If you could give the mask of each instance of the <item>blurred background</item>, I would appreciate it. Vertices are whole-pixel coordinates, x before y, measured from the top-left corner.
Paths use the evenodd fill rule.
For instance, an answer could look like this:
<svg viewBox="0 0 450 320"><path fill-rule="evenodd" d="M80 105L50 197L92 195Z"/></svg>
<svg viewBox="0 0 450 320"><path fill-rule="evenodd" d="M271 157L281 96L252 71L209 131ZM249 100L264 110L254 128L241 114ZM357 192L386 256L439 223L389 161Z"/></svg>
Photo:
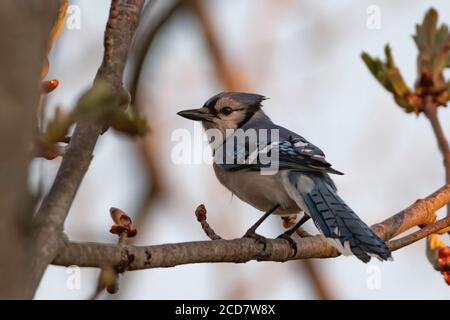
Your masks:
<svg viewBox="0 0 450 320"><path fill-rule="evenodd" d="M333 166L346 174L334 177L343 199L370 225L390 216L439 188L445 182L442 161L429 122L423 117L404 113L370 74L360 57L362 51L381 57L384 44L390 42L397 64L411 87L416 76L416 48L411 36L431 5L437 9L440 21L450 23L450 1L436 1L378 0L342 1L247 0L243 1L208 0L187 4L176 1L161 0L145 10L127 69L126 86L137 93L135 103L147 118L152 131L144 138L132 139L109 129L99 140L91 167L80 188L66 224L66 231L71 240L115 243L117 238L108 232L111 225L109 207L120 207L133 218L139 232L133 243L139 245L201 240L207 240L193 212L203 202L208 210L208 223L224 238L239 238L261 213L234 197L219 184L209 164L175 164L170 155L177 142L172 139L173 130L184 128L194 134L200 127L176 115L181 109L200 106L211 96L223 90L250 91L270 97L264 104L264 110L276 122L302 135L322 149ZM202 264L129 272L121 276L119 294L100 294L100 299L312 299L325 298L348 299L423 299L450 298L450 290L438 272L434 271L425 256L425 244L423 240L393 253L395 262L373 261L366 265L351 257L282 263ZM71 0L67 19L79 14L79 26L65 27L51 54L49 79L58 78L60 86L48 96L46 114L51 115L57 106L70 110L80 96L91 84L103 56L103 34L110 4L108 0ZM39 299L86 299L91 297L96 287L99 269L81 269L81 286L79 290L69 290L66 284L69 274L66 267L49 266L35 297ZM41 185L48 191L61 159L51 161L35 159L32 166L34 187ZM258 231L263 235L276 237L282 230L279 217L271 217ZM445 132L449 135L450 111L440 108L440 116ZM379 25L370 24L374 4L379 12ZM139 83L134 91L135 68L141 65ZM310 222L305 229L317 233ZM147 53L145 43L154 38Z"/></svg>

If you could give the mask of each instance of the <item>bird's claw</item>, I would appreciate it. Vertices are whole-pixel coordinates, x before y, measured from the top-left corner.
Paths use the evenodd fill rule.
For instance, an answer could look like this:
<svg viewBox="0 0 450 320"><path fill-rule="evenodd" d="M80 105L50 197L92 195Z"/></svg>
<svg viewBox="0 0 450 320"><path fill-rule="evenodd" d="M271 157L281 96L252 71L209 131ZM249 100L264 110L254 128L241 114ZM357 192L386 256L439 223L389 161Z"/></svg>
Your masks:
<svg viewBox="0 0 450 320"><path fill-rule="evenodd" d="M292 252L291 257L292 257L296 256L297 252L297 245L295 241L295 240L292 239L291 236L285 233L284 233L277 237L277 239L283 239L289 242L290 246L291 246Z"/></svg>
<svg viewBox="0 0 450 320"><path fill-rule="evenodd" d="M253 231L249 230L244 234L243 238L249 238L253 239L258 243L264 244L263 245L263 251L266 249L267 245L267 238L263 237L265 236L260 235Z"/></svg>

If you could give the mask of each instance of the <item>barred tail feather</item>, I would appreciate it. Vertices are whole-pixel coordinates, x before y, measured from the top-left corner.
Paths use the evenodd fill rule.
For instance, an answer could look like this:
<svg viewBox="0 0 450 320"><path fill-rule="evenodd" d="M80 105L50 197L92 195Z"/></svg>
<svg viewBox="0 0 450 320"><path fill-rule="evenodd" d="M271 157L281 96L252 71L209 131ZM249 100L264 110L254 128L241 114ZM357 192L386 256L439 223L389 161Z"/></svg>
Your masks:
<svg viewBox="0 0 450 320"><path fill-rule="evenodd" d="M333 245L344 255L353 254L359 259L366 263L370 261L372 255L382 260L387 260L391 258L391 253L384 241L375 234L337 194L335 189L323 177L311 174L291 173L289 179L294 185L298 195L302 198L300 202L305 206L316 226L324 235L329 241ZM309 185L305 185L305 181L310 181Z"/></svg>

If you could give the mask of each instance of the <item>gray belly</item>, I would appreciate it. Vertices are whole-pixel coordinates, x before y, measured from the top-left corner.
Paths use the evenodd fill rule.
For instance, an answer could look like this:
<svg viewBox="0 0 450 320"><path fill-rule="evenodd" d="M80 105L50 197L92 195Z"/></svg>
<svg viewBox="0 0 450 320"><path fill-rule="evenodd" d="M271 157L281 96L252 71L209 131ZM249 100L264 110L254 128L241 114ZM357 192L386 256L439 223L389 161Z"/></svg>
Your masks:
<svg viewBox="0 0 450 320"><path fill-rule="evenodd" d="M291 198L286 191L283 186L280 172L274 175L262 175L258 172L246 171L243 170L231 172L226 172L215 164L213 164L214 170L219 181L241 200L264 212L269 210L277 204L281 207L273 213L282 215L293 214L297 214L300 210L296 203Z"/></svg>

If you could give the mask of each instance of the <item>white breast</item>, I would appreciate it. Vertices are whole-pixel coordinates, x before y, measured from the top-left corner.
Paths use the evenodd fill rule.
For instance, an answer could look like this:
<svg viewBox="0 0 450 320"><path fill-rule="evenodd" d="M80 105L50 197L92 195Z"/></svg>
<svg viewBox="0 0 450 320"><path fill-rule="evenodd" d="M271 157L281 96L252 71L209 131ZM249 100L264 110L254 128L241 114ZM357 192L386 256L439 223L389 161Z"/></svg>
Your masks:
<svg viewBox="0 0 450 320"><path fill-rule="evenodd" d="M245 170L231 171L226 171L214 164L214 170L219 181L234 194L243 201L264 212L269 210L279 203L280 207L275 213L283 215L299 213L300 210L296 203L291 198L284 188L281 180L281 176L280 172L274 175L261 175L259 171L249 171Z"/></svg>

